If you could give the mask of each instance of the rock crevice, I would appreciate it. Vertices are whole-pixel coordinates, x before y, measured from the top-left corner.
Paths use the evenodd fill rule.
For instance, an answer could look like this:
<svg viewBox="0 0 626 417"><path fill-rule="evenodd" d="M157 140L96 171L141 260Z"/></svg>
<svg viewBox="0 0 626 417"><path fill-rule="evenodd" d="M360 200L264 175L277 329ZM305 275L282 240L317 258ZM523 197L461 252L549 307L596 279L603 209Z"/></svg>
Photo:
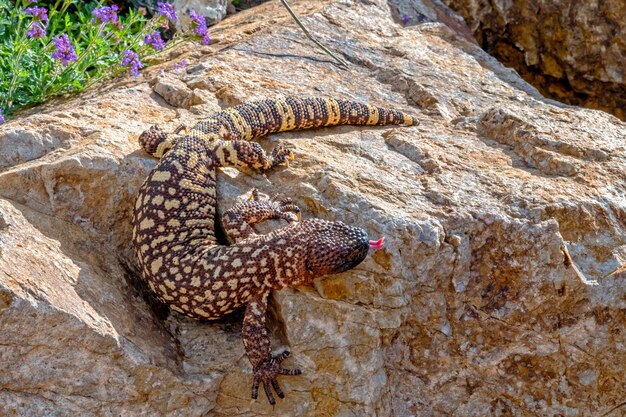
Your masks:
<svg viewBox="0 0 626 417"><path fill-rule="evenodd" d="M618 1L599 2L577 1L563 2L552 0L538 2L528 1L445 0L444 2L462 15L482 48L508 66L514 68L526 80L547 96L565 103L603 110L625 120L626 96L625 90L626 76L624 62L626 55L626 5Z"/></svg>

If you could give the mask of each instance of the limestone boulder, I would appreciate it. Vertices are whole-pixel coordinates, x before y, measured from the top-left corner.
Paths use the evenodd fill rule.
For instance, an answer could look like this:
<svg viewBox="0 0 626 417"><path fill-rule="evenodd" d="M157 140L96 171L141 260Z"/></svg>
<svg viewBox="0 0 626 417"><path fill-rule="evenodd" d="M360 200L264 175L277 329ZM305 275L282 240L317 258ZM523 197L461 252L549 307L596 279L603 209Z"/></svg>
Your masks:
<svg viewBox="0 0 626 417"><path fill-rule="evenodd" d="M145 69L139 78L117 79L77 96L30 109L0 127L0 416L442 416L622 415L626 396L626 125L607 113L568 106L547 99L471 42L443 7L426 2L411 2L413 12L430 18L404 26L395 3L382 0L290 1L314 35L350 62L349 69L341 69L308 42L279 1L271 1L227 19L213 27L211 47L183 46L162 63ZM265 173L224 169L218 175L218 211L223 211L256 186L263 194L291 196L302 209L304 218L317 217L361 226L373 237L386 236L386 246L351 271L273 294L269 324L275 349L288 347L292 353L287 365L303 369L303 375L279 379L287 397L272 408L264 399L250 400L252 372L241 342L241 312L216 322L199 322L175 316L152 298L140 279L131 248L130 216L137 190L156 161L141 151L136 138L153 123L169 129L201 120L210 113L240 102L283 94L347 98L400 109L416 115L422 124L411 127L340 127L276 134L260 141L267 150L282 142L296 150L293 164ZM284 225L275 221L260 228L261 232ZM190 65L173 69L184 58Z"/></svg>

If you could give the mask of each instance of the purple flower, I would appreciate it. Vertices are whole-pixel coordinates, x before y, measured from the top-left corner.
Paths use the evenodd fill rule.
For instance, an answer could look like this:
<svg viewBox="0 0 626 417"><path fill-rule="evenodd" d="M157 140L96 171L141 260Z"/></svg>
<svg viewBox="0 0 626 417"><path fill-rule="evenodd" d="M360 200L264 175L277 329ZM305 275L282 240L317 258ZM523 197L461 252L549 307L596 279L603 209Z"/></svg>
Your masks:
<svg viewBox="0 0 626 417"><path fill-rule="evenodd" d="M402 15L402 21L404 25L407 25L410 21L411 20L410 16L406 15Z"/></svg>
<svg viewBox="0 0 626 417"><path fill-rule="evenodd" d="M152 45L152 46L155 50L159 51L163 49L165 45L165 41L163 40L158 32L154 32L154 33L146 35L144 41L145 45Z"/></svg>
<svg viewBox="0 0 626 417"><path fill-rule="evenodd" d="M4 123L5 119L4 118L3 111L4 110L0 109L0 124Z"/></svg>
<svg viewBox="0 0 626 417"><path fill-rule="evenodd" d="M209 45L211 40L210 34L209 34L207 30L207 33L202 36L201 43L204 45Z"/></svg>
<svg viewBox="0 0 626 417"><path fill-rule="evenodd" d="M198 25L205 24L206 24L205 18L202 16L197 14L194 10L190 10L190 18L195 21Z"/></svg>
<svg viewBox="0 0 626 417"><path fill-rule="evenodd" d="M34 22L29 30L26 31L26 35L31 39L40 38L44 38L46 35L46 27L40 22Z"/></svg>
<svg viewBox="0 0 626 417"><path fill-rule="evenodd" d="M177 20L177 17L174 6L171 4L162 2L158 2L157 5L158 8L157 13L171 20Z"/></svg>
<svg viewBox="0 0 626 417"><path fill-rule="evenodd" d="M175 70L186 67L188 63L186 59L184 59L179 63L174 65L173 69Z"/></svg>
<svg viewBox="0 0 626 417"><path fill-rule="evenodd" d="M92 12L93 17L91 20L92 24L99 20L103 24L110 22L114 23L118 23L118 17L116 13L118 9L119 9L117 5L113 4L112 6L104 6L99 8L95 8Z"/></svg>
<svg viewBox="0 0 626 417"><path fill-rule="evenodd" d="M67 34L63 33L65 34L52 38L55 45L55 51L52 55L52 58L60 60L63 66L67 66L69 62L73 62L77 60L77 57L75 49L70 40Z"/></svg>
<svg viewBox="0 0 626 417"><path fill-rule="evenodd" d="M195 11L191 10L190 13L190 17L193 21L192 23L192 27L195 33L198 37L202 38L201 43L205 45L209 45L211 38L208 29L205 17L198 15Z"/></svg>
<svg viewBox="0 0 626 417"><path fill-rule="evenodd" d="M121 63L124 66L129 66L132 74L135 77L139 76L139 69L144 67L142 63L139 60L138 54L136 52L129 50L124 50L122 53L124 56Z"/></svg>
<svg viewBox="0 0 626 417"><path fill-rule="evenodd" d="M48 14L47 16L48 11L47 9L43 7L39 7L35 6L36 7L30 7L25 9L24 11L28 14L32 16L35 20L39 20L43 21L48 22Z"/></svg>
<svg viewBox="0 0 626 417"><path fill-rule="evenodd" d="M30 4L35 3L39 0L28 0L29 5Z"/></svg>

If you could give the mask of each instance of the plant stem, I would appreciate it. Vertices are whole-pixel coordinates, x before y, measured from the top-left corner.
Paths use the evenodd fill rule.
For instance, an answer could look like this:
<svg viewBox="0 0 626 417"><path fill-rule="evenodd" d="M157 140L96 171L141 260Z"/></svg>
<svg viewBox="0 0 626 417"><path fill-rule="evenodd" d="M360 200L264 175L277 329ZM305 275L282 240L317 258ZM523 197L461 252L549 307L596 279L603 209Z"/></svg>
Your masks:
<svg viewBox="0 0 626 417"><path fill-rule="evenodd" d="M168 42L166 44L164 48L158 51L155 50L154 52L146 54L147 55L142 56L142 59L150 59L157 56L162 55L177 46L186 41L188 40L183 37L185 36L176 36L175 38Z"/></svg>
<svg viewBox="0 0 626 417"><path fill-rule="evenodd" d="M6 107L10 108L12 105L12 95L15 89L17 83L16 83L20 69L19 64L22 55L25 49L25 45L23 44L19 46L18 52L16 56L15 64L13 68L13 75L9 87L5 104Z"/></svg>
<svg viewBox="0 0 626 417"><path fill-rule="evenodd" d="M307 37L312 41L327 54L336 60L342 66L347 68L348 66L347 62L342 59L336 55L321 43L312 36L304 25L289 5L286 0L281 0L282 4L283 4Z"/></svg>
<svg viewBox="0 0 626 417"><path fill-rule="evenodd" d="M40 84L40 88L41 94L40 92L41 99L40 97L40 102L44 101L46 97L46 89L49 84L50 83L45 80L46 73L45 75L45 71L41 71ZM50 39L40 53L43 55L47 55L51 49L52 45L52 41Z"/></svg>
<svg viewBox="0 0 626 417"><path fill-rule="evenodd" d="M8 108L12 107L12 96L15 89L17 80L20 70L20 63L21 57L26 48L26 30L24 30L24 33L20 33L21 24L23 19L23 15L19 13L18 18L18 28L17 32L16 40L14 45L18 47L18 51L15 59L13 69L13 73L6 99L5 105L3 106Z"/></svg>
<svg viewBox="0 0 626 417"><path fill-rule="evenodd" d="M57 11L57 9L61 1L62 0L57 0L54 5L49 11L49 23L47 29L48 33L56 33L56 29L58 25L59 20L53 17L57 14L63 14L67 9L71 3L71 0L64 1L61 11Z"/></svg>
<svg viewBox="0 0 626 417"><path fill-rule="evenodd" d="M106 24L100 24L98 31L96 35L91 37L88 44L77 59L77 60L73 62L61 72L61 76L67 74L71 71L78 67L91 51L96 42L100 37L104 31ZM52 91L48 94L53 95L57 93L67 86L62 86ZM113 36L113 32L109 32L102 41L105 42Z"/></svg>

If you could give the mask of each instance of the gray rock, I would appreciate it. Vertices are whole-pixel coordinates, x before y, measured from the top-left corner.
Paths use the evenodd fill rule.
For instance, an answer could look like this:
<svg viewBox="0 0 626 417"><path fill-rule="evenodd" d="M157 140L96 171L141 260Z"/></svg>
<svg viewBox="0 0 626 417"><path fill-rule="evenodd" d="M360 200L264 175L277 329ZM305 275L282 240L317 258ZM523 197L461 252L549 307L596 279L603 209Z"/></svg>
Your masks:
<svg viewBox="0 0 626 417"><path fill-rule="evenodd" d="M200 15L206 17L207 23L209 24L213 24L221 20L226 16L230 2L229 0L174 0L172 3L180 15L184 14L188 15L190 10L193 10Z"/></svg>

